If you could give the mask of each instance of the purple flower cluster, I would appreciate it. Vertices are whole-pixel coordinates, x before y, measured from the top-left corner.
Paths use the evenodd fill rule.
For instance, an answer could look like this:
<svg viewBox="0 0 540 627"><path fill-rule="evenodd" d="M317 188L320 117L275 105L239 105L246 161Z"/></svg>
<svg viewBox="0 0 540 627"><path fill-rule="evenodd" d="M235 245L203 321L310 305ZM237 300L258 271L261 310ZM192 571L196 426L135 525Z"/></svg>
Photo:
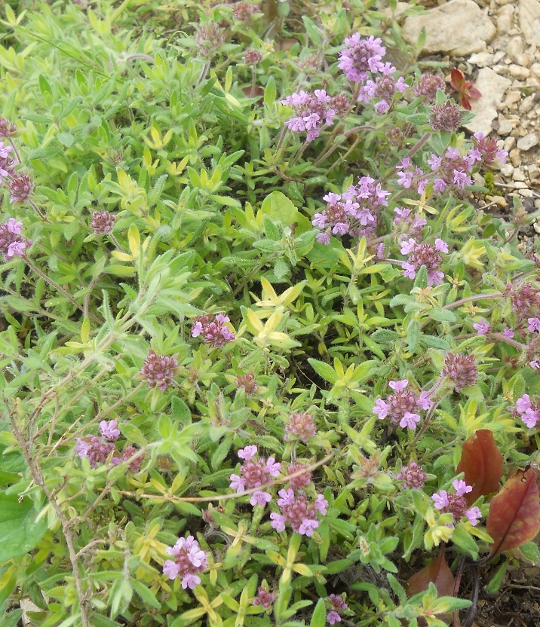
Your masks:
<svg viewBox="0 0 540 627"><path fill-rule="evenodd" d="M375 80L367 80L364 85L360 88L358 100L367 104L377 99L377 101L374 107L378 114L385 114L390 108L396 92L397 91L403 94L408 87L402 76L396 79L390 75L396 72L396 68L392 67L388 62L381 68L382 76L378 76Z"/></svg>
<svg viewBox="0 0 540 627"><path fill-rule="evenodd" d="M173 560L166 560L163 566L163 573L173 580L177 578L181 578L181 584L183 589L189 588L193 589L202 582L199 574L205 570L208 566L208 558L206 552L201 549L198 542L191 535L186 538L180 538L173 547L167 547L166 552L174 558Z"/></svg>
<svg viewBox="0 0 540 627"><path fill-rule="evenodd" d="M434 154L427 160L434 174L433 187L435 192L443 192L449 186L453 186L462 190L468 185L472 185L472 179L470 175L476 162L481 160L481 154L471 151L464 157L461 157L457 148L449 147L441 158Z"/></svg>
<svg viewBox="0 0 540 627"><path fill-rule="evenodd" d="M328 96L325 90L316 90L312 93L302 90L291 95L281 101L282 104L291 106L295 111L295 116L285 122L286 127L295 132L307 132L307 136L306 141L310 142L319 136L321 127L333 125L334 117L339 113L334 104L335 99Z"/></svg>
<svg viewBox="0 0 540 627"><path fill-rule="evenodd" d="M148 381L148 385L152 388L158 386L161 390L165 390L173 384L173 379L178 362L176 358L169 356L159 356L151 349L149 354L143 364L140 374L140 376Z"/></svg>
<svg viewBox="0 0 540 627"><path fill-rule="evenodd" d="M412 461L407 465L403 466L400 472L397 476L397 479L403 481L403 487L413 489L417 489L423 487L428 477L428 476L421 467L416 462Z"/></svg>
<svg viewBox="0 0 540 627"><path fill-rule="evenodd" d="M356 33L345 39L344 43L345 47L340 53L338 67L343 70L349 81L359 83L368 77L368 72L376 74L381 72L385 66L382 62L382 57L386 54L386 50L382 45L382 39L371 36L366 39L362 39L360 33Z"/></svg>
<svg viewBox="0 0 540 627"><path fill-rule="evenodd" d="M235 339L235 334L225 325L230 321L229 317L222 314L212 315L214 314L207 314L196 318L191 333L192 337L197 337L202 336L205 343L215 347L221 347L225 344Z"/></svg>
<svg viewBox="0 0 540 627"><path fill-rule="evenodd" d="M22 256L30 243L27 239L21 236L23 224L11 217L7 222L0 224L0 252L6 260L12 259L14 255Z"/></svg>
<svg viewBox="0 0 540 627"><path fill-rule="evenodd" d="M299 475L290 479L289 486L294 490L300 490L302 489L311 483L311 473L307 469L309 467L299 462L289 465L287 469L287 475L291 475L297 472L301 471L305 469L307 470Z"/></svg>
<svg viewBox="0 0 540 627"><path fill-rule="evenodd" d="M464 494L468 493L472 491L472 486L468 486L463 480L454 480L452 484L456 494L449 494L446 490L442 490L432 496L434 502L435 508L439 510L443 513L451 513L455 521L459 521L462 517L466 517L473 526L477 525L478 521L481 517L481 512L477 506L467 510L467 503Z"/></svg>
<svg viewBox="0 0 540 627"><path fill-rule="evenodd" d="M285 440L299 439L305 443L316 434L316 426L312 416L306 413L294 413L289 416L289 421L285 428L287 432L285 435Z"/></svg>
<svg viewBox="0 0 540 627"><path fill-rule="evenodd" d="M340 195L332 192L322 198L327 202L326 208L320 213L316 213L311 223L322 232L317 235L317 241L326 245L330 243L331 234L348 235L359 238L372 232L376 227L379 214L382 208L388 205L387 198L391 192L383 190L380 183L376 184L373 178L365 176L360 178L357 185L350 186L347 191Z"/></svg>
<svg viewBox="0 0 540 627"><path fill-rule="evenodd" d="M122 452L118 451L115 444L120 434L116 420L108 421L100 421L100 428L101 436L93 436L89 438L77 438L77 442L74 448L79 457L86 457L89 461L91 467L95 468L100 464L106 463L106 462L112 454L111 461L113 465L118 465L130 459L138 451L134 446L128 445ZM129 464L128 470L134 473L139 472L142 462L142 457L138 457Z"/></svg>
<svg viewBox="0 0 540 627"><path fill-rule="evenodd" d="M405 157L396 167L398 178L397 183L406 189L411 189L420 193L421 195L429 181L424 176L423 170L416 166L409 157Z"/></svg>
<svg viewBox="0 0 540 627"><path fill-rule="evenodd" d="M405 236L416 238L420 238L422 235L422 229L427 223L426 219L417 217L410 208L400 208L396 207L394 210L395 216L393 220L394 228L394 233L402 238Z"/></svg>
<svg viewBox="0 0 540 627"><path fill-rule="evenodd" d="M472 149L478 152L483 163L490 163L497 159L503 164L504 164L508 155L507 151L498 149L496 140L492 138L484 138L484 134L482 132L478 132L473 135L474 148Z"/></svg>
<svg viewBox="0 0 540 627"><path fill-rule="evenodd" d="M442 371L442 375L448 378L453 384L455 390L459 392L466 387L475 384L478 376L477 366L473 355L456 354L448 352L445 357L444 366Z"/></svg>
<svg viewBox="0 0 540 627"><path fill-rule="evenodd" d="M429 122L434 131L441 130L447 132L454 132L460 128L462 115L460 108L452 101L448 101L440 105L433 105Z"/></svg>
<svg viewBox="0 0 540 627"><path fill-rule="evenodd" d="M280 532L284 531L287 523L296 532L309 537L313 535L314 530L319 526L318 517L318 513L325 515L328 507L328 503L322 494L317 494L316 499L312 499L302 490L289 489L281 489L278 493L280 497L277 502L280 509L280 514L274 512L270 514L271 521L271 526L275 529Z"/></svg>
<svg viewBox="0 0 540 627"><path fill-rule="evenodd" d="M90 225L96 235L102 235L111 232L113 229L116 218L116 216L107 211L94 211L92 215L92 219Z"/></svg>
<svg viewBox="0 0 540 627"><path fill-rule="evenodd" d="M421 77L414 89L414 92L417 97L421 97L425 100L430 101L434 101L438 90L444 91L445 87L445 83L443 78L437 75L434 75L430 73L424 73Z"/></svg>
<svg viewBox="0 0 540 627"><path fill-rule="evenodd" d="M535 327L535 319L540 318L540 293L535 289L531 283L526 282L514 288L510 283L504 291L505 296L510 299L511 308L515 314L517 331L524 337L526 328L530 333Z"/></svg>
<svg viewBox="0 0 540 627"><path fill-rule="evenodd" d="M472 324L473 328L477 331L477 335L481 336L482 335L486 335L488 334L490 330L490 326L488 322L484 319L482 318L479 323L474 323Z"/></svg>
<svg viewBox="0 0 540 627"><path fill-rule="evenodd" d="M276 595L269 592L263 588L261 585L258 589L258 595L253 599L252 604L256 606L261 606L266 609L270 608L272 604L276 599Z"/></svg>
<svg viewBox="0 0 540 627"><path fill-rule="evenodd" d="M420 420L420 412L424 410L429 410L433 404L427 392L423 391L419 396L408 388L408 380L401 380L397 381L390 381L388 385L395 392L384 401L380 398L376 399L372 412L380 419L388 418L393 422L404 428L415 429L417 424Z"/></svg>
<svg viewBox="0 0 540 627"><path fill-rule="evenodd" d="M327 614L326 618L330 625L333 625L337 622L341 622L340 610L347 609L348 605L344 601L342 595L337 595L331 594L328 600L330 601L331 609Z"/></svg>
<svg viewBox="0 0 540 627"><path fill-rule="evenodd" d="M514 413L522 420L527 427L532 428L540 421L540 408L537 403L532 403L528 394L525 394L516 400L516 409Z"/></svg>
<svg viewBox="0 0 540 627"><path fill-rule="evenodd" d="M418 270L424 265L428 274L428 283L430 286L439 285L442 281L445 275L438 269L442 261L441 252L448 253L448 245L442 240L438 238L435 240L435 244L418 243L415 239L411 238L401 242L400 250L402 254L408 255L407 261L402 263L404 274L407 278L414 279Z"/></svg>
<svg viewBox="0 0 540 627"><path fill-rule="evenodd" d="M276 462L274 457L270 457L266 460L262 458L253 459L257 454L258 448L254 445L250 445L238 451L238 456L245 461L240 468L240 475L234 474L230 475L230 487L238 492L255 488L269 483L280 474L281 464ZM272 496L267 492L261 490L253 492L250 502L252 506L258 505L263 506L272 500Z"/></svg>
<svg viewBox="0 0 540 627"><path fill-rule="evenodd" d="M17 175L13 175L10 179L8 183L11 194L10 197L10 202L24 202L28 200L34 188L34 184L28 174L24 173Z"/></svg>

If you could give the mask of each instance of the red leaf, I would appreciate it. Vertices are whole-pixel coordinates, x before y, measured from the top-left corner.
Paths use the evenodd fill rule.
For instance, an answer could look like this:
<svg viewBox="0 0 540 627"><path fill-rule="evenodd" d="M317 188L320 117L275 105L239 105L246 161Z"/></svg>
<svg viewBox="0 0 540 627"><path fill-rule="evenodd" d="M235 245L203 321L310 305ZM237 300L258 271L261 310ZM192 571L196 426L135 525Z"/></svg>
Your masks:
<svg viewBox="0 0 540 627"><path fill-rule="evenodd" d="M451 70L451 77L450 84L456 91L460 91L464 87L465 83L465 76L459 69L455 68Z"/></svg>
<svg viewBox="0 0 540 627"><path fill-rule="evenodd" d="M476 100L481 98L482 96L481 92L479 92L479 90L472 86L471 82L471 86L468 87L468 94L471 99Z"/></svg>
<svg viewBox="0 0 540 627"><path fill-rule="evenodd" d="M514 549L534 539L540 530L540 492L537 482L537 474L533 468L529 467L524 471L519 471L505 483L499 493L492 499L487 520L487 531L494 541L491 551L490 557L494 557L500 553Z"/></svg>
<svg viewBox="0 0 540 627"><path fill-rule="evenodd" d="M406 584L406 592L409 597L428 589L429 583L433 582L437 588L438 596L452 596L454 585L454 577L446 562L445 557L442 551L437 558L411 577Z"/></svg>
<svg viewBox="0 0 540 627"><path fill-rule="evenodd" d="M503 457L496 444L491 430L483 429L478 431L464 443L461 459L457 468L457 473L464 472L464 479L467 484L473 487L473 491L465 495L468 505L472 504L480 495L487 495L498 491L503 473Z"/></svg>
<svg viewBox="0 0 540 627"><path fill-rule="evenodd" d="M454 577L446 562L444 552L441 551L438 557L421 570L410 577L405 586L407 595L410 597L418 593L428 589L430 582L434 583L439 597L444 596L452 596L454 587ZM451 617L451 614L436 615L439 620L448 623ZM418 621L419 627L427 627L427 622L422 617Z"/></svg>
<svg viewBox="0 0 540 627"><path fill-rule="evenodd" d="M458 95L460 103L462 107L469 111L471 111L471 106L470 102L466 93L460 91Z"/></svg>

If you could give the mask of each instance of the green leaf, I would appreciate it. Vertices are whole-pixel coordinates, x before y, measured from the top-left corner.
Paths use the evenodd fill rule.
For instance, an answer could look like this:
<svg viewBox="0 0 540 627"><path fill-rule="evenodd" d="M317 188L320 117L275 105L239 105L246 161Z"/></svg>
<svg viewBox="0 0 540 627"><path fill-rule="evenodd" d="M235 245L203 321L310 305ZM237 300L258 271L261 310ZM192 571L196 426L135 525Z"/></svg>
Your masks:
<svg viewBox="0 0 540 627"><path fill-rule="evenodd" d="M15 495L0 494L0 562L4 562L12 558L26 553L33 549L43 536L47 527L46 517L36 522L36 514L32 500L26 497L19 503L19 497Z"/></svg>
<svg viewBox="0 0 540 627"><path fill-rule="evenodd" d="M145 437L141 431L135 426L129 423L120 423L119 427L121 432L126 438L129 442L137 444L143 447L147 445L148 443Z"/></svg>
<svg viewBox="0 0 540 627"><path fill-rule="evenodd" d="M179 397L174 396L171 400L171 404L172 414L173 419L185 425L191 424L191 412L184 400Z"/></svg>
<svg viewBox="0 0 540 627"><path fill-rule="evenodd" d="M309 363L315 371L318 374L327 381L333 384L338 380L338 376L334 369L328 364L311 358L307 358Z"/></svg>
<svg viewBox="0 0 540 627"><path fill-rule="evenodd" d="M276 98L276 85L274 77L270 76L266 85L264 93L264 103L267 105L271 105L275 102Z"/></svg>
<svg viewBox="0 0 540 627"><path fill-rule="evenodd" d="M152 592L144 585L140 582L132 578L131 580L131 584L135 592L144 602L146 604L156 609L161 609L161 604Z"/></svg>
<svg viewBox="0 0 540 627"><path fill-rule="evenodd" d="M314 610L310 624L310 627L325 627L326 621L326 611L324 599L320 598Z"/></svg>
<svg viewBox="0 0 540 627"><path fill-rule="evenodd" d="M303 21L308 35L312 43L318 48L322 48L322 37L320 31L312 20L305 16L301 16Z"/></svg>
<svg viewBox="0 0 540 627"><path fill-rule="evenodd" d="M266 197L261 206L261 212L267 215L275 221L279 222L284 226L289 226L295 222L298 215L298 210L294 205L290 199L281 192L277 191L273 191L270 195Z"/></svg>
<svg viewBox="0 0 540 627"><path fill-rule="evenodd" d="M453 323L456 319L455 315L449 310L444 309L436 307L431 309L427 312L430 317L434 320L444 322L448 322Z"/></svg>
<svg viewBox="0 0 540 627"><path fill-rule="evenodd" d="M452 536L452 540L456 545L462 549L467 553L473 557L473 559L477 559L478 553L478 547L476 543L472 537L464 530L463 524L459 523L456 527L453 532Z"/></svg>

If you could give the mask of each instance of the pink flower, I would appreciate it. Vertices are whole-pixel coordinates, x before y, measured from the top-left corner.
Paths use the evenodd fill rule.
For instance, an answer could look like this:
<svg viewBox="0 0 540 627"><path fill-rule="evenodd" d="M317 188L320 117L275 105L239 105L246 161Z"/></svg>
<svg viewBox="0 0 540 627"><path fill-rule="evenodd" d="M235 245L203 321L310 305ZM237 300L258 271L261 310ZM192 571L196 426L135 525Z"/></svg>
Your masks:
<svg viewBox="0 0 540 627"><path fill-rule="evenodd" d="M182 589L188 588L193 589L201 582L199 573L204 571L208 566L208 561L207 554L200 548L198 543L191 534L188 538L180 538L173 547L169 547L165 550L169 555L173 556L174 560L168 560L164 563L163 570L164 574L168 575L171 580L181 576L182 580Z"/></svg>
<svg viewBox="0 0 540 627"><path fill-rule="evenodd" d="M207 314L196 318L192 330L192 337L197 337L202 336L205 343L213 347L221 347L226 343L230 342L235 339L235 334L225 325L230 321L228 317L222 314L212 315L214 314Z"/></svg>
<svg viewBox="0 0 540 627"><path fill-rule="evenodd" d="M253 493L250 503L253 506L258 505L263 507L273 499L269 493L260 491L257 491Z"/></svg>
<svg viewBox="0 0 540 627"><path fill-rule="evenodd" d="M452 484L458 496L461 496L472 491L472 486L468 486L465 481L461 480L454 480Z"/></svg>
<svg viewBox="0 0 540 627"><path fill-rule="evenodd" d="M257 446L253 445L249 445L251 446L247 446L243 449L239 449L237 453L238 457L245 460L246 461L250 460L256 453L257 455Z"/></svg>
<svg viewBox="0 0 540 627"><path fill-rule="evenodd" d="M528 330L531 332L540 331L540 318L536 317L531 317L527 319L528 323Z"/></svg>
<svg viewBox="0 0 540 627"><path fill-rule="evenodd" d="M475 507L472 508L466 511L465 514L469 521L473 526L477 525L478 521L481 517L481 512L479 508L475 506Z"/></svg>
<svg viewBox="0 0 540 627"><path fill-rule="evenodd" d="M337 611L331 610L331 611L327 613L327 621L328 621L330 625L334 625L337 622L341 622L341 617Z"/></svg>
<svg viewBox="0 0 540 627"><path fill-rule="evenodd" d="M514 332L511 328L507 327L506 326L502 332L502 334L505 338L512 339L514 336Z"/></svg>
<svg viewBox="0 0 540 627"><path fill-rule="evenodd" d="M418 414L414 414L409 412L406 412L399 424L403 428L407 427L412 430L416 429L416 424L420 421L420 417Z"/></svg>
<svg viewBox="0 0 540 627"><path fill-rule="evenodd" d="M449 502L448 498L448 494L445 490L441 490L439 494L435 493L432 497L436 508L440 510L447 506L448 506Z"/></svg>
<svg viewBox="0 0 540 627"><path fill-rule="evenodd" d="M117 422L114 420L109 421L111 422L103 421L100 422L100 429L103 436L108 440L114 441L117 440L120 435L120 431L117 427Z"/></svg>
<svg viewBox="0 0 540 627"><path fill-rule="evenodd" d="M400 473L397 475L397 479L403 481L403 486L406 488L417 489L423 487L428 476L416 462L412 461L406 466L403 466Z"/></svg>
<svg viewBox="0 0 540 627"><path fill-rule="evenodd" d="M478 323L473 323L473 327L477 332L478 335L485 335L489 332L490 328L490 325L483 319Z"/></svg>

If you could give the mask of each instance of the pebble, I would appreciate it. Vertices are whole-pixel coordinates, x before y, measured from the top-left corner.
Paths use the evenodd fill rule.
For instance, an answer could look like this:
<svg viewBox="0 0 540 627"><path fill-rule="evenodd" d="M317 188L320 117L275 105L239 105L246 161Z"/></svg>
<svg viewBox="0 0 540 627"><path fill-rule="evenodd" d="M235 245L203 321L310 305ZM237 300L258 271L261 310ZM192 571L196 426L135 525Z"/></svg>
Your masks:
<svg viewBox="0 0 540 627"><path fill-rule="evenodd" d="M492 66L495 62L494 55L485 51L478 53L474 54L468 59L469 63L476 65L477 67L481 67Z"/></svg>
<svg viewBox="0 0 540 627"><path fill-rule="evenodd" d="M518 140L517 145L518 149L525 151L529 150L535 146L539 143L538 135L534 133L530 133Z"/></svg>
<svg viewBox="0 0 540 627"><path fill-rule="evenodd" d="M495 203L498 207L503 208L507 207L508 204L505 198L501 196L494 196L486 195L486 199L490 202L491 202Z"/></svg>
<svg viewBox="0 0 540 627"><path fill-rule="evenodd" d="M519 190L519 194L523 197L527 198L531 198L533 196L533 192L531 189L527 188L525 189L521 189Z"/></svg>
<svg viewBox="0 0 540 627"><path fill-rule="evenodd" d="M512 177L514 181L526 181L526 176L522 169L516 167L514 170L513 175Z"/></svg>
<svg viewBox="0 0 540 627"><path fill-rule="evenodd" d="M511 75L515 78L522 80L528 79L530 75L530 71L528 68L524 67L515 64L511 64L508 69Z"/></svg>
<svg viewBox="0 0 540 627"><path fill-rule="evenodd" d="M540 77L540 63L536 62L537 63L533 63L531 67L532 72L537 76Z"/></svg>
<svg viewBox="0 0 540 627"><path fill-rule="evenodd" d="M503 117L499 117L498 122L499 122L499 126L497 130L498 135L508 135L513 129L513 125L511 121Z"/></svg>
<svg viewBox="0 0 540 627"><path fill-rule="evenodd" d="M509 4L507 4L500 9L497 18L497 29L499 33L508 33L512 27L513 23L514 13L514 7Z"/></svg>
<svg viewBox="0 0 540 627"><path fill-rule="evenodd" d="M503 50L496 52L493 57L493 62L494 64L498 64L505 56L506 55L505 51L501 51Z"/></svg>
<svg viewBox="0 0 540 627"><path fill-rule="evenodd" d="M535 179L539 177L540 177L540 168L535 164L529 165L528 172L530 179Z"/></svg>
<svg viewBox="0 0 540 627"><path fill-rule="evenodd" d="M520 105L520 113L525 114L529 112L533 107L535 103L535 97L534 95L530 95L523 100Z"/></svg>
<svg viewBox="0 0 540 627"><path fill-rule="evenodd" d="M505 105L509 107L516 102L518 102L521 98L521 92L516 90L515 90L508 92L508 93L504 102Z"/></svg>
<svg viewBox="0 0 540 627"><path fill-rule="evenodd" d="M520 164L521 166L521 151L516 148L512 150L511 150L509 154L510 159L514 167L517 168Z"/></svg>
<svg viewBox="0 0 540 627"><path fill-rule="evenodd" d="M510 137L505 138L503 149L508 152L513 148L516 142L516 141L515 137Z"/></svg>
<svg viewBox="0 0 540 627"><path fill-rule="evenodd" d="M525 189L528 187L526 183L519 181L518 181L514 183L515 188L519 190Z"/></svg>
<svg viewBox="0 0 540 627"><path fill-rule="evenodd" d="M501 172L505 178L511 178L513 173L514 167L512 164L507 163L501 166Z"/></svg>
<svg viewBox="0 0 540 627"><path fill-rule="evenodd" d="M519 5L519 23L525 39L528 44L534 44L540 47L540 2L537 0L520 0Z"/></svg>
<svg viewBox="0 0 540 627"><path fill-rule="evenodd" d="M409 43L415 45L423 27L426 29L426 37L423 49L425 53L446 52L453 56L466 56L486 49L486 42L490 42L496 32L495 26L491 20L473 0L452 0L421 15L407 17L403 26L403 38Z"/></svg>

